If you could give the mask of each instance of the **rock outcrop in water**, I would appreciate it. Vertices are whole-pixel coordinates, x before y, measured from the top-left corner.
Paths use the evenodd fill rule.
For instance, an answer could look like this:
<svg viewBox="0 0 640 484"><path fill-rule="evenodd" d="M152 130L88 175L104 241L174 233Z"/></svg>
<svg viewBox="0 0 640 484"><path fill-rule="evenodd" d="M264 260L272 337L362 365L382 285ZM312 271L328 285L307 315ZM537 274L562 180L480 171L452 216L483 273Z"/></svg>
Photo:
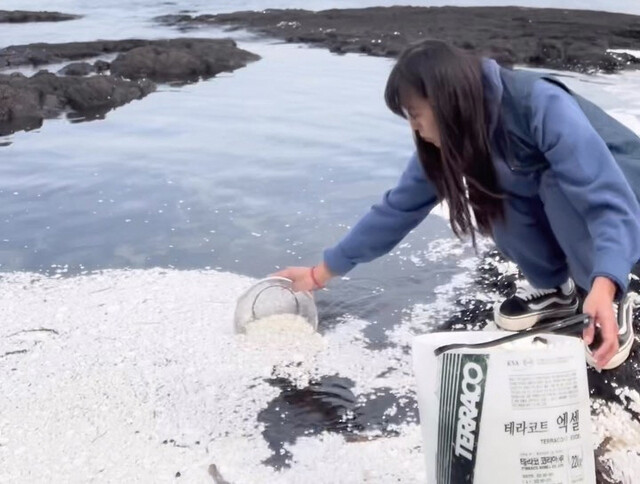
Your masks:
<svg viewBox="0 0 640 484"><path fill-rule="evenodd" d="M590 11L504 7L403 7L397 6L356 9L338 9L315 12L304 10L271 10L202 16L176 15L157 17L158 22L186 29L204 24L211 24L246 29L290 42L298 42L325 47L336 53L360 53L377 56L395 57L407 44L426 38L442 39L466 49L490 56L507 65L520 64L585 72L598 69L609 72L631 67L640 67L640 59L626 54L608 54L606 49L640 49L640 16Z"/></svg>
<svg viewBox="0 0 640 484"><path fill-rule="evenodd" d="M0 76L0 136L20 130L39 128L45 118L55 117L66 111L71 111L85 117L101 116L112 109L145 96L155 90L155 82L177 81L191 82L240 68L260 57L238 48L233 40L227 39L183 39L154 41L134 40L89 42L61 44L34 44L10 47L0 50L0 66L36 65L95 57L109 53L120 52L117 58L110 63L99 59L92 65L86 62L74 62L59 71L67 77L61 77L44 70L30 77L17 73ZM95 72L103 72L110 69L110 74L82 77Z"/></svg>
<svg viewBox="0 0 640 484"><path fill-rule="evenodd" d="M95 66L87 62L74 62L69 64L68 64L63 68L58 71L58 73L67 76L86 76L97 71ZM107 69L109 68L107 65Z"/></svg>
<svg viewBox="0 0 640 484"><path fill-rule="evenodd" d="M153 44L155 42L138 39L126 39L128 40L106 41L74 42L53 44L47 43L35 43L24 45L13 45L0 49L0 68L27 66L37 66L68 61L74 61L129 51L137 47Z"/></svg>
<svg viewBox="0 0 640 484"><path fill-rule="evenodd" d="M222 72L229 72L245 66L250 62L259 59L259 56L244 50L237 48L235 42L229 39L175 39L167 41L157 41L145 46L138 47L118 56L111 64L111 73L130 79L148 78L158 82L175 81L193 81L199 78L206 78L214 76Z"/></svg>
<svg viewBox="0 0 640 484"><path fill-rule="evenodd" d="M12 11L0 10L0 23L18 23L39 22L62 21L72 20L74 19L81 18L81 16L56 12L40 11Z"/></svg>
<svg viewBox="0 0 640 484"><path fill-rule="evenodd" d="M5 135L20 130L27 130L40 127L44 119L58 116L65 111L71 111L87 117L98 117L114 108L143 97L155 90L155 84L149 80L129 81L113 76L95 76L87 78L73 77L61 77L44 70L31 77L27 77L19 73L8 75L0 75L0 135Z"/></svg>

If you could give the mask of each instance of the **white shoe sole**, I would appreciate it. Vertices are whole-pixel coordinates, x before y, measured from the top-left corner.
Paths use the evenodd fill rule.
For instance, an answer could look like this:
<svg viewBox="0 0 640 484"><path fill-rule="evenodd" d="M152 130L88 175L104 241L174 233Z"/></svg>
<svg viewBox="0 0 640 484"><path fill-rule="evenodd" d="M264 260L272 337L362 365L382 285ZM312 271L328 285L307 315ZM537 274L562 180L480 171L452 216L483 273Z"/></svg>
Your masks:
<svg viewBox="0 0 640 484"><path fill-rule="evenodd" d="M632 337L626 342L624 346L620 347L618 351L611 359L601 370L609 370L614 369L618 367L624 363L628 358L630 354L636 336L632 334ZM585 349L586 361L588 365L598 369L590 349L585 345Z"/></svg>
<svg viewBox="0 0 640 484"><path fill-rule="evenodd" d="M501 316L499 312L499 307L501 303L496 303L494 306L494 320L497 326L508 331L522 331L530 328L539 322L548 319L554 319L567 317L576 314L578 307L578 301L576 300L575 304L562 310L552 310L545 312L540 312L536 314L513 318L509 317Z"/></svg>

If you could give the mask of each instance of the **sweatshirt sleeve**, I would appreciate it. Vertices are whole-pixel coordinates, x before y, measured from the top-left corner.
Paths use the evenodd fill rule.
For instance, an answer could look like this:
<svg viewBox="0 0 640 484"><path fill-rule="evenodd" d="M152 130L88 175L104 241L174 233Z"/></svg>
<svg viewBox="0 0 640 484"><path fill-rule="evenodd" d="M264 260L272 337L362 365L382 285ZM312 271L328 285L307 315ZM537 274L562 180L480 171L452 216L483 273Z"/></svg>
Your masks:
<svg viewBox="0 0 640 484"><path fill-rule="evenodd" d="M333 274L342 275L354 268L358 263L370 261L389 252L413 229L422 221L439 201L434 187L425 174L415 152L396 186L385 193L381 201L370 209L337 245L324 251L324 262Z"/></svg>
<svg viewBox="0 0 640 484"><path fill-rule="evenodd" d="M596 276L606 276L617 284L620 295L627 290L629 272L640 256L640 208L637 200L615 159L603 140L595 130L573 97L559 87L541 79L532 88L530 128L538 147L546 157L561 189L574 207L585 219L594 243L594 259L591 283Z"/></svg>

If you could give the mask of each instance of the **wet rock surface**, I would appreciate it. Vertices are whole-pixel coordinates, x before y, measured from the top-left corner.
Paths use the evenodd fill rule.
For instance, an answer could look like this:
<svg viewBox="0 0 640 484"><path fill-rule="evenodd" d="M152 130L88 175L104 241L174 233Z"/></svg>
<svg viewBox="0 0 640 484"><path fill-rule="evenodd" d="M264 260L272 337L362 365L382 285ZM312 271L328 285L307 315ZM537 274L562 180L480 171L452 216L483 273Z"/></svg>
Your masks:
<svg viewBox="0 0 640 484"><path fill-rule="evenodd" d="M286 448L287 444L294 444L300 437L316 435L326 432L341 434L350 442L366 441L376 438L392 437L398 434L397 425L408 422L419 423L417 399L412 393L399 400L389 388L379 388L371 394L355 395L352 390L354 382L340 376L326 376L304 388L298 388L286 379L276 377L268 382L282 391L270 404L258 414L258 419L264 426L263 434L273 454L264 463L279 469L290 466L292 455Z"/></svg>
<svg viewBox="0 0 640 484"><path fill-rule="evenodd" d="M111 73L130 79L148 78L159 82L176 80L181 81L195 80L201 77L211 77L223 72L228 72L243 67L250 62L260 58L256 55L236 47L235 42L229 39L210 40L206 39L176 39L168 42L158 41L150 45L138 47L120 55L111 64Z"/></svg>
<svg viewBox="0 0 640 484"><path fill-rule="evenodd" d="M640 60L628 54L609 54L606 49L640 49L640 16L590 11L507 7L403 7L397 6L354 9L338 9L315 12L304 10L267 10L260 12L239 12L228 14L192 16L188 15L173 15L158 17L156 21L184 29L209 24L246 29L290 42L298 42L327 48L336 53L359 53L377 56L396 57L407 44L427 38L441 39L463 48L493 57L506 65L521 64L585 72L598 69L608 72L640 67Z"/></svg>
<svg viewBox="0 0 640 484"><path fill-rule="evenodd" d="M23 66L39 66L48 64L82 60L112 54L132 54L119 60L120 65L126 65L128 71L144 71L151 64L155 64L153 71L161 78L166 74L162 71L176 70L170 65L159 61L158 57L169 55L174 56L172 60L180 61L182 56L188 56L205 66L199 68L205 72L214 75L227 69L233 69L244 66L249 62L259 59L259 56L238 48L232 39L223 39L177 38L179 39L155 40L130 39L114 41L75 42L54 44L44 43L10 46L0 50L0 68L7 68ZM146 60L142 54L148 54L151 58ZM140 52L139 48L145 48Z"/></svg>
<svg viewBox="0 0 640 484"><path fill-rule="evenodd" d="M14 11L0 10L0 23L18 23L39 22L62 21L73 20L81 17L82 16L56 12L40 11Z"/></svg>
<svg viewBox="0 0 640 484"><path fill-rule="evenodd" d="M42 71L30 77L17 73L9 75L0 75L0 135L5 135L20 130L34 129L41 126L44 119L56 117L66 111L88 118L100 117L113 108L123 105L135 99L140 99L155 90L155 84L149 80L131 81L112 76L74 77L60 77L47 71Z"/></svg>
<svg viewBox="0 0 640 484"><path fill-rule="evenodd" d="M126 39L128 40L57 43L35 43L23 45L13 45L0 49L0 68L7 68L23 66L39 66L54 63L61 63L67 61L76 61L100 56L128 51L132 49L153 43L154 42L137 39Z"/></svg>
<svg viewBox="0 0 640 484"><path fill-rule="evenodd" d="M177 81L192 82L243 67L260 57L236 47L236 43L228 39L191 39L186 38L158 41L128 40L119 41L58 44L34 44L23 46L13 46L0 50L0 64L5 66L36 65L94 57L115 52L122 52L110 63L99 59L92 65L87 62L72 62L59 71L64 77L43 70L31 77L18 73L0 75L0 136L20 130L39 128L45 118L55 117L66 111L71 111L76 116L91 118L103 116L109 110L145 96L156 89L155 82ZM83 77L95 72L100 73L109 70L111 74Z"/></svg>
<svg viewBox="0 0 640 484"><path fill-rule="evenodd" d="M86 76L96 71L96 68L92 64L85 62L75 62L67 65L63 68L58 71L58 73L63 75L70 76Z"/></svg>

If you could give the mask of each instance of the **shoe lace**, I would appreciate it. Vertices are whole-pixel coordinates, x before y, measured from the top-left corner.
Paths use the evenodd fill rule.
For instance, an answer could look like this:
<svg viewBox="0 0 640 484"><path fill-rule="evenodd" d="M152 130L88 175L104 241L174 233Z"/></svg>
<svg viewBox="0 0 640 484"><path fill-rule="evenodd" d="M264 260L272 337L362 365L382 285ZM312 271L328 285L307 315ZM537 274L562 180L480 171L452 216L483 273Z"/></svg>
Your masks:
<svg viewBox="0 0 640 484"><path fill-rule="evenodd" d="M531 286L527 281L517 288L516 292L516 296L520 298L525 301L529 301L538 297L542 296L556 292L556 289L541 289Z"/></svg>

